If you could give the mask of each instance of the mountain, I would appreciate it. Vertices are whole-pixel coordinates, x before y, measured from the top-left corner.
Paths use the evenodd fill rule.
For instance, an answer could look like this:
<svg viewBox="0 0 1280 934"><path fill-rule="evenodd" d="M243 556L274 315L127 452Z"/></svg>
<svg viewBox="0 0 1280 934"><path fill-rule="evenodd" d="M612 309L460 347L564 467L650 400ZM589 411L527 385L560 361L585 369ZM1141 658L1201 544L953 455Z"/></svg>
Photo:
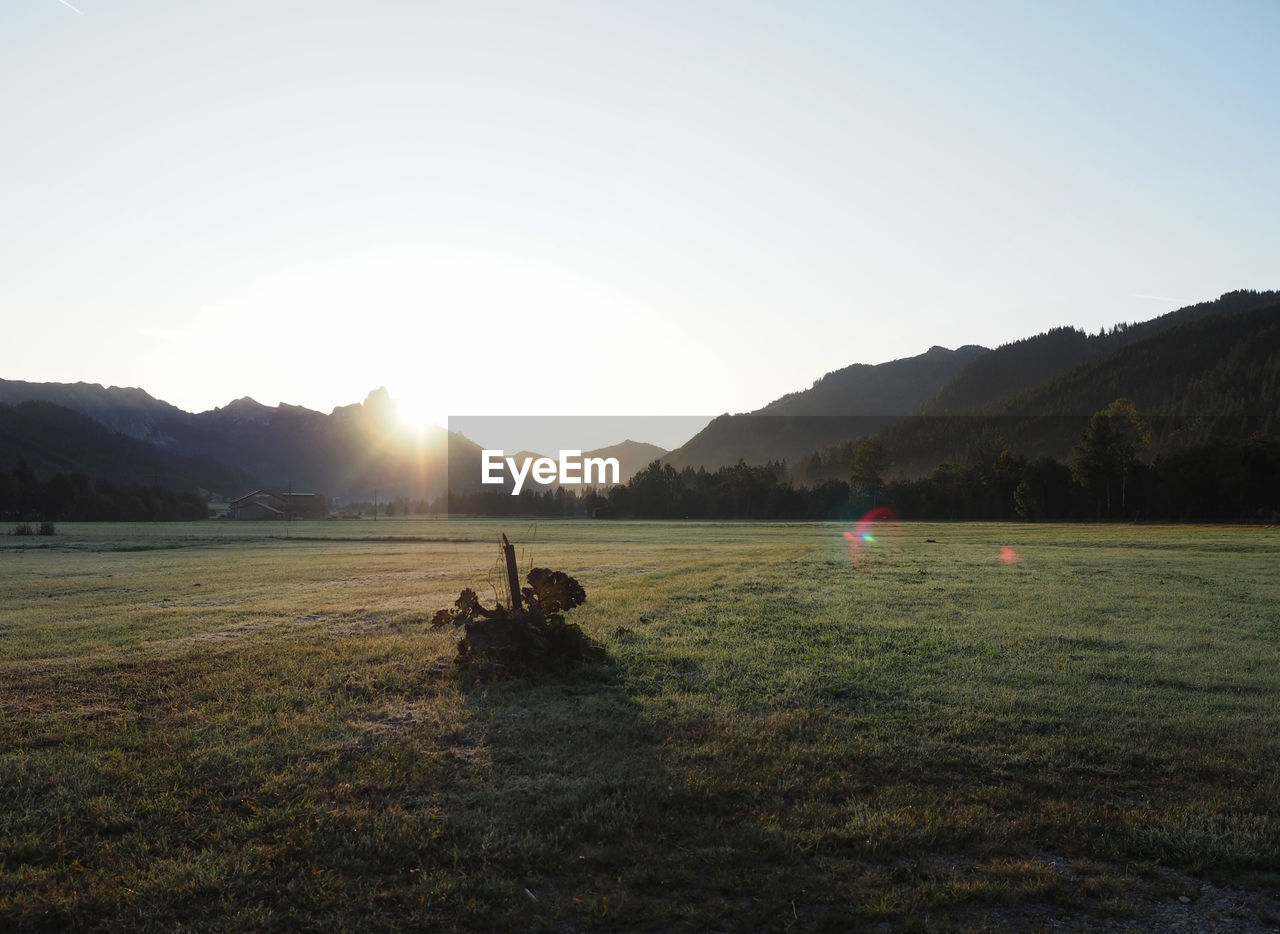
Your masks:
<svg viewBox="0 0 1280 934"><path fill-rule="evenodd" d="M1275 347L1279 292L1238 291L1143 322L1089 335L1072 328L1060 328L991 350L971 345L952 350L936 346L917 356L875 365L856 364L827 374L804 390L786 395L751 413L720 416L674 452L630 441L586 454L619 457L623 481L656 458L677 468L786 460L801 482L847 475L852 439L877 433L889 449L896 475L911 475L960 457L982 430L1004 438L1015 453L1067 455L1088 416L1120 395L1134 399L1143 413L1167 419L1156 434L1159 445L1276 431L1280 358ZM341 502L396 498L433 499L449 487L458 492L481 489L480 447L463 436L440 428L410 434L397 421L394 403L384 388L327 414L294 405L265 406L247 396L207 412L188 413L133 387L0 381L0 460L24 457L41 473L79 471L93 476L235 495L253 486L323 493Z"/></svg>
<svg viewBox="0 0 1280 934"><path fill-rule="evenodd" d="M260 485L255 476L206 456L176 453L110 429L87 416L52 402L32 401L12 405L0 403L0 463L7 467L23 459L37 475L45 479L57 473L83 473L96 480L149 485L156 484L178 491L203 491L228 497Z"/></svg>
<svg viewBox="0 0 1280 934"><path fill-rule="evenodd" d="M582 457L617 458L620 467L621 481L625 483L635 474L652 462L661 458L669 452L665 449L647 442L638 442L628 439L619 443L585 452Z"/></svg>
<svg viewBox="0 0 1280 934"><path fill-rule="evenodd" d="M156 399L142 389L120 387L80 382L69 384L0 380L0 402L12 405L34 401L49 402L84 415L110 430L140 440L163 446L175 445L174 426L189 425L194 416L168 403Z"/></svg>
<svg viewBox="0 0 1280 934"><path fill-rule="evenodd" d="M904 415L914 411L935 393L937 387L944 386L966 365L990 352L982 346L966 345L954 350L935 345L923 354L875 365L856 364L828 373L813 383L809 389L787 394L755 411L755 415L850 416Z"/></svg>
<svg viewBox="0 0 1280 934"><path fill-rule="evenodd" d="M793 460L822 446L878 430L902 416L916 410L970 362L990 352L984 348L968 344L953 351L936 345L921 355L875 365L857 364L826 374L806 390L788 394L751 413L719 416L683 446L668 454L664 460L675 467L700 466L713 469L743 460L754 465L774 460Z"/></svg>
<svg viewBox="0 0 1280 934"><path fill-rule="evenodd" d="M1004 345L972 360L920 408L920 413L930 415L976 414L1120 348L1138 343L1167 330L1209 317L1238 314L1280 301L1280 292L1239 290L1224 294L1217 299L1185 307L1142 323L1117 325L1109 331L1091 335L1071 327L1063 327Z"/></svg>
<svg viewBox="0 0 1280 934"><path fill-rule="evenodd" d="M199 474L219 477L218 483L200 485L220 495L234 496L253 486L323 493L340 501L371 499L376 489L381 497L433 498L444 492L450 458L459 458L465 466L455 472L460 478L479 477L479 447L438 427L420 435L407 433L396 420L395 406L385 388L373 391L364 402L336 408L328 415L296 405L265 406L248 396L196 415L156 399L141 389L89 384L32 383L0 380L0 403L45 402L87 417L108 433L116 433L149 447L131 447L138 462L151 465L189 463L188 468L159 471L185 477L196 476L192 464L220 465ZM39 459L96 476L94 465L99 463L88 448L78 460L74 440L46 445L58 455ZM9 450L20 451L20 441L38 434L31 421L47 409L29 410ZM47 429L55 435L67 421L60 414ZM231 479L236 476L253 477L250 486ZM92 444L105 443L95 434ZM113 476L124 470L116 463Z"/></svg>
<svg viewBox="0 0 1280 934"><path fill-rule="evenodd" d="M695 437L663 459L675 467L702 466L712 469L742 460L754 464L784 460L793 465L805 464L797 479L808 480L846 473L853 438L880 433L900 449L899 469L930 470L941 450L953 457L974 426L945 422L956 416L1028 414L1032 409L1016 408L1015 399L1031 405L1030 392L1126 348L1156 347L1145 343L1177 329L1208 320L1226 320L1276 304L1280 292L1240 290L1136 324L1123 324L1093 335L1066 326L988 350L970 345L951 351L935 346L922 355L873 366L857 364L825 375L806 390L788 394L749 414L719 416ZM1060 452L1065 438L1074 428L1063 423L1053 433L1052 452ZM1133 378L1116 375L1112 383L1097 383L1101 395L1120 383L1133 387ZM1169 363L1175 373L1187 368L1198 373L1200 364L1181 359ZM1038 429L1025 435L1029 447L1049 437ZM1080 371L1079 381L1101 380L1100 371ZM1089 409L1088 414L1115 398ZM896 425L907 415L909 424Z"/></svg>
<svg viewBox="0 0 1280 934"><path fill-rule="evenodd" d="M384 387L371 392L364 402L336 408L328 415L300 406L281 404L270 408L246 397L194 417L191 427L177 438L183 449L244 465L273 488L320 492L340 501L372 500L376 491L379 498L432 499L444 493L455 458L465 465L455 470L457 477L480 476L479 446L438 426L414 433L400 425L392 399Z"/></svg>
<svg viewBox="0 0 1280 934"><path fill-rule="evenodd" d="M1145 415L1208 418L1280 415L1280 294L1270 304L1244 311L1227 312L1189 321L1122 347L991 407L998 414L1090 415L1120 396L1131 398Z"/></svg>
<svg viewBox="0 0 1280 934"><path fill-rule="evenodd" d="M968 415L917 415L882 429L878 437L889 452L892 476L916 477L945 462L962 463L974 445L997 439L1013 453L1031 457L1046 453L1062 461L1068 458L1093 413L1120 397L1130 398L1152 427L1150 453L1156 455L1211 441L1241 441L1253 434L1280 435L1280 301L1245 311L1231 310L1207 316L1187 314L1165 329L1147 329L1147 337L1131 341L1022 392L1014 393ZM802 460L807 480L847 475L853 445L847 443L819 451Z"/></svg>

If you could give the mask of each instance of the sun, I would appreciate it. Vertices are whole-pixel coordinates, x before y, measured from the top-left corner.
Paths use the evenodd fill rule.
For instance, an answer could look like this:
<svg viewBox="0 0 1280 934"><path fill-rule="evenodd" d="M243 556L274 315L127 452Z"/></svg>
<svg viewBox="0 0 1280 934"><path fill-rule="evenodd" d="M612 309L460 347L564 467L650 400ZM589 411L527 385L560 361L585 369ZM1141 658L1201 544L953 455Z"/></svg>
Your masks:
<svg viewBox="0 0 1280 934"><path fill-rule="evenodd" d="M397 419L401 427L410 433L421 433L446 426L446 417L426 399L410 396L396 398Z"/></svg>

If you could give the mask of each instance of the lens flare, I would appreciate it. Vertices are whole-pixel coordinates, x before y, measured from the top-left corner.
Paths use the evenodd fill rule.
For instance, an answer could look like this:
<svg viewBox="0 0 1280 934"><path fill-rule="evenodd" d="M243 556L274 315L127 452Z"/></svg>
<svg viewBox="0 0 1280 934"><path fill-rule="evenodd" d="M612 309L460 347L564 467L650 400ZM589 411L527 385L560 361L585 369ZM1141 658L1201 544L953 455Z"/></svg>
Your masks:
<svg viewBox="0 0 1280 934"><path fill-rule="evenodd" d="M1007 565L1021 562L1021 556L1010 547L1006 546L1001 548L999 556L1002 563Z"/></svg>
<svg viewBox="0 0 1280 934"><path fill-rule="evenodd" d="M877 507L866 513L859 521L853 531L847 531L842 533L849 543L850 560L855 566L860 566L874 547L884 545L891 534L897 531L899 521L897 515L888 507Z"/></svg>

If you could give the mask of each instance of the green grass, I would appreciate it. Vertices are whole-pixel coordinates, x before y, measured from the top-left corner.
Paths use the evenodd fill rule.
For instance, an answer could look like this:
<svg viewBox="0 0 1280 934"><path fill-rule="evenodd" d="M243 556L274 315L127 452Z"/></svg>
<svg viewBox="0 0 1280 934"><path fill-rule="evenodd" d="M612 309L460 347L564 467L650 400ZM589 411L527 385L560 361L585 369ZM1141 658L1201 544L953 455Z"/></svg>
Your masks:
<svg viewBox="0 0 1280 934"><path fill-rule="evenodd" d="M461 928L483 930L1041 929L1160 930L1177 910L1196 923L1262 930L1280 923L1280 531L1262 528L909 525L877 542L854 566L840 526L814 524L408 521L293 523L206 523L137 526L60 524L55 539L4 537L0 562L0 930ZM522 547L521 561L566 570L585 584L589 602L570 615L607 649L610 661L570 678L465 686L446 669L455 636L424 625L466 585L489 600L500 528Z"/></svg>

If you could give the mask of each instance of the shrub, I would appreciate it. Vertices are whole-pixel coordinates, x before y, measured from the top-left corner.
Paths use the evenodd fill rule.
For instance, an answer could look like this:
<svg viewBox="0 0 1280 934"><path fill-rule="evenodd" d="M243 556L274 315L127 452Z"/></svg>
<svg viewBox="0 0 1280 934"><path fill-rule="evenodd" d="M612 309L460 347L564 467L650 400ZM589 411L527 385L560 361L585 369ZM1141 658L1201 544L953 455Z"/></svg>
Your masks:
<svg viewBox="0 0 1280 934"><path fill-rule="evenodd" d="M16 523L9 534L17 536L29 536L34 534L33 527L28 523Z"/></svg>
<svg viewBox="0 0 1280 934"><path fill-rule="evenodd" d="M40 524L37 535L45 536L51 536L56 534L55 526L53 522L49 521L45 521Z"/></svg>

